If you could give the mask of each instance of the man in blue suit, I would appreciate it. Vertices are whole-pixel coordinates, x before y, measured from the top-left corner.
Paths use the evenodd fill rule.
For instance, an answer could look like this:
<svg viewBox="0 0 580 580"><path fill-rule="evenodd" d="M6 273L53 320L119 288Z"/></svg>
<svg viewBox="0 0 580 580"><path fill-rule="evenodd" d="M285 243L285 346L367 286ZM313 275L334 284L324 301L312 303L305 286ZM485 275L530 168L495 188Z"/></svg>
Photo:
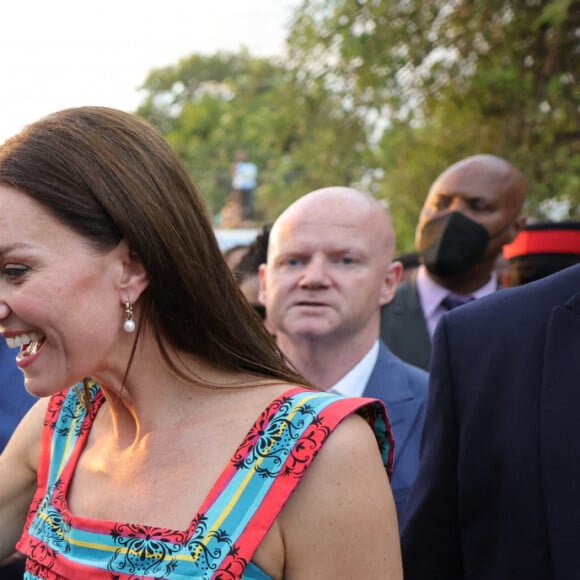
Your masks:
<svg viewBox="0 0 580 580"><path fill-rule="evenodd" d="M0 338L0 452L2 451L20 420L37 399L30 395L24 388L24 377L15 362L16 352L8 348L4 340ZM19 558L13 558L6 562L0 562L0 578L7 580L22 578L24 571L24 560Z"/></svg>
<svg viewBox="0 0 580 580"><path fill-rule="evenodd" d="M24 377L22 373L18 368L15 360L17 351L8 349L4 340L0 339L0 452L4 449L12 433L24 415L36 400L36 398L29 394L24 388Z"/></svg>
<svg viewBox="0 0 580 580"><path fill-rule="evenodd" d="M406 580L577 580L580 576L580 266L573 267L520 287L503 290L444 315L435 334L429 399L420 469L408 503L402 530L402 545Z"/></svg>
<svg viewBox="0 0 580 580"><path fill-rule="evenodd" d="M395 240L390 215L373 196L345 187L328 187L307 194L289 206L275 222L270 233L267 263L260 268L260 298L266 307L268 320L283 353L306 378L321 388L348 396L367 396L379 398L385 403L395 439L395 451L392 487L399 519L403 516L406 500L418 468L420 437L423 425L427 394L427 373L400 360L379 340L380 308L393 298L402 270L401 264L393 261Z"/></svg>

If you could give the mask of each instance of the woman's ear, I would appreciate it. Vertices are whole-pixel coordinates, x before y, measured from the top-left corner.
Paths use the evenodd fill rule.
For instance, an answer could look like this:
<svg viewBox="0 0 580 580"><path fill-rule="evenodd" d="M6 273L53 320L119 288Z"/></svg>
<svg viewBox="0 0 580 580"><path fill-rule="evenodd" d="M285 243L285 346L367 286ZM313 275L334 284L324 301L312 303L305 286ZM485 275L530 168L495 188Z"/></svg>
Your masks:
<svg viewBox="0 0 580 580"><path fill-rule="evenodd" d="M149 283L148 275L142 263L140 258L135 252L131 250L127 242L123 239L117 248L122 264L122 272L121 276L120 287L123 292L122 301L136 302Z"/></svg>

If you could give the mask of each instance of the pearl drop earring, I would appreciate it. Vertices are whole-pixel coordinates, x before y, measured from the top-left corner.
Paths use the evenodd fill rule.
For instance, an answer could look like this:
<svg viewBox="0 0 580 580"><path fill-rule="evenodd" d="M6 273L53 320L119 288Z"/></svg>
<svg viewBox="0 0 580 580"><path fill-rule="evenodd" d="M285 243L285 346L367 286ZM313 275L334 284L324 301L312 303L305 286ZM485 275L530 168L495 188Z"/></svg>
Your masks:
<svg viewBox="0 0 580 580"><path fill-rule="evenodd" d="M123 327L126 333L131 333L135 331L136 326L133 315L133 308L131 303L128 299L125 303L125 319Z"/></svg>

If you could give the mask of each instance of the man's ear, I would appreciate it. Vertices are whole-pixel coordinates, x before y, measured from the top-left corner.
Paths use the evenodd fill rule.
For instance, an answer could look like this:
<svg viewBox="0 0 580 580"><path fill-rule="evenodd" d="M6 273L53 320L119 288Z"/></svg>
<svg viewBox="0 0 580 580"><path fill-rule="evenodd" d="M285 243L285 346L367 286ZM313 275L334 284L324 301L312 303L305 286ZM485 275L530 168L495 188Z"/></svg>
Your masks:
<svg viewBox="0 0 580 580"><path fill-rule="evenodd" d="M403 268L402 263L398 261L393 261L389 266L384 280L382 286L379 303L382 306L392 301L402 276Z"/></svg>
<svg viewBox="0 0 580 580"><path fill-rule="evenodd" d="M265 306L266 304L266 264L261 264L258 271L259 277L259 288L258 299L261 304Z"/></svg>
<svg viewBox="0 0 580 580"><path fill-rule="evenodd" d="M514 222L510 231L510 239L504 243L508 244L512 242L522 230L525 226L527 222L527 216L519 216Z"/></svg>

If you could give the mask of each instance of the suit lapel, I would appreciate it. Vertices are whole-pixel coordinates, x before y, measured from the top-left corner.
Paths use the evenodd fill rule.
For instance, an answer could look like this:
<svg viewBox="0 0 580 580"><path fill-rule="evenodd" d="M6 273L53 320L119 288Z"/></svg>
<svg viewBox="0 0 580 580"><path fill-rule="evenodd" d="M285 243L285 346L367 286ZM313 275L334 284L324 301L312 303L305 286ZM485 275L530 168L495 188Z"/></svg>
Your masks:
<svg viewBox="0 0 580 580"><path fill-rule="evenodd" d="M398 289L395 299L386 306L386 312L381 325L381 334L385 339L386 344L400 357L414 365L427 369L429 364L431 348L431 341L422 309L419 301L416 278L416 274Z"/></svg>
<svg viewBox="0 0 580 580"><path fill-rule="evenodd" d="M407 440L420 408L420 402L417 401L409 384L409 377L404 371L404 364L397 358L381 343L378 358L363 394L367 397L373 397L382 400L387 408L388 417L395 441L396 461Z"/></svg>
<svg viewBox="0 0 580 580"><path fill-rule="evenodd" d="M577 297L564 306L556 307L553 311L547 329L544 370L540 398L540 459L548 528L556 578L563 577L558 572L564 570L580 570L580 365L580 305Z"/></svg>

